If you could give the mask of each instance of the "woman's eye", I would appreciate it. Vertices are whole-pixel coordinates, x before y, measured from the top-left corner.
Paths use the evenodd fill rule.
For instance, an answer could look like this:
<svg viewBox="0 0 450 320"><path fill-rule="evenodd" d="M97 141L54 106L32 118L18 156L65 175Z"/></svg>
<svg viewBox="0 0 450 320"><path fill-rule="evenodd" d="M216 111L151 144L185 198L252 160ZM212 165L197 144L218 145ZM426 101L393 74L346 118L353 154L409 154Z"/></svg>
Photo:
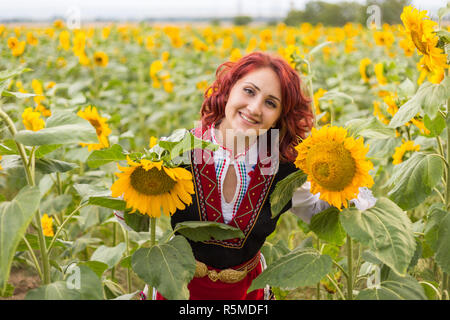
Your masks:
<svg viewBox="0 0 450 320"><path fill-rule="evenodd" d="M267 100L266 103L270 106L274 108L278 107L277 106L273 101L269 100Z"/></svg>
<svg viewBox="0 0 450 320"><path fill-rule="evenodd" d="M254 93L252 89L246 88L244 88L244 91L248 94L253 95L253 93Z"/></svg>

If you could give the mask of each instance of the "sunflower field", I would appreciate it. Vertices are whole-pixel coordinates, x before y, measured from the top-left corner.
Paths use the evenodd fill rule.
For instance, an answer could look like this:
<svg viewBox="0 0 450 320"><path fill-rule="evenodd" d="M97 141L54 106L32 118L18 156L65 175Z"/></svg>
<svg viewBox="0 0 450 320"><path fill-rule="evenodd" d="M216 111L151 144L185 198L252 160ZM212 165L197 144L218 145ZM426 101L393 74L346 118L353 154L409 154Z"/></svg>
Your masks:
<svg viewBox="0 0 450 320"><path fill-rule="evenodd" d="M275 25L232 26L155 24L103 24L70 29L60 19L51 25L0 25L0 293L1 299L137 299L144 286L154 287L169 299L188 299L187 285L195 273L195 260L186 238L196 241L240 237L240 230L215 223L184 223L171 230L170 214L190 203L193 192L191 173L178 167L178 158L193 145L212 148L189 133L199 119L199 110L219 65L227 60L235 61L251 51L270 51L286 59L301 75L305 91L311 98L317 124L310 137L299 145L296 164L301 170L280 182L271 197L272 215L276 216L306 179L332 207L316 215L307 224L288 211L281 217L276 229L262 248L268 267L252 284L251 290L271 285L278 300L311 299L345 300L360 299L450 300L450 82L449 59L450 28L442 18L450 13L450 6L440 8L438 21L433 21L425 12L410 6L403 9L401 25L385 25L370 29L356 23L334 28L304 23L297 26ZM360 186L369 187L377 201L364 211L348 203ZM114 211L122 211L130 229L121 225ZM153 200L147 203L139 200L142 192ZM325 164L327 169L314 170L316 164ZM160 182L152 191L146 191L156 180Z"/></svg>

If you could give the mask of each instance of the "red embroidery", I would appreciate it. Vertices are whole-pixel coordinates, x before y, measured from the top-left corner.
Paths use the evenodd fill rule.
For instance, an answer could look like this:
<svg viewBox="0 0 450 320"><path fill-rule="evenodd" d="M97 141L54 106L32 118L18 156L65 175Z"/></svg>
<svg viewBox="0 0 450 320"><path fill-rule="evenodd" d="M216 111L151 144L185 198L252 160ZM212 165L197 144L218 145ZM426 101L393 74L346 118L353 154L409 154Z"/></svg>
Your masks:
<svg viewBox="0 0 450 320"><path fill-rule="evenodd" d="M221 200L218 186L213 157L213 152L209 150L193 150L191 154L193 175L196 188L200 220L207 221L214 221L224 223L221 207ZM241 248L248 237L256 221L273 180L274 175L265 175L261 174L261 164L258 156L258 162L253 171L249 186L239 208L229 224L242 230L244 234L244 238L240 239L233 239L222 241L212 240L206 242L234 248ZM202 157L205 163L198 162ZM270 166L270 163L266 163L265 166Z"/></svg>

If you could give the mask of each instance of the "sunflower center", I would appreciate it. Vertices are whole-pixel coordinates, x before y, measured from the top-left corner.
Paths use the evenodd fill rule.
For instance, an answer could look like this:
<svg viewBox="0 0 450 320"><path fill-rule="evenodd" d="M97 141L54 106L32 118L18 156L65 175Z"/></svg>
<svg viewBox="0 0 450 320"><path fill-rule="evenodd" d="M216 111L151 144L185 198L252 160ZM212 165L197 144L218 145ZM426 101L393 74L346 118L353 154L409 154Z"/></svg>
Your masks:
<svg viewBox="0 0 450 320"><path fill-rule="evenodd" d="M132 187L140 193L147 195L158 195L166 193L172 190L176 183L177 182L172 179L162 170L158 170L157 168L153 168L148 171L141 167L137 167L130 175L130 182Z"/></svg>
<svg viewBox="0 0 450 320"><path fill-rule="evenodd" d="M319 185L328 190L333 191L341 191L351 183L356 172L356 164L350 152L340 143L335 142L327 142L319 143L311 148L306 159L306 164L313 178Z"/></svg>
<svg viewBox="0 0 450 320"><path fill-rule="evenodd" d="M95 129L96 131L97 136L100 136L102 133L102 129L101 125L98 120L94 119L90 119L88 120Z"/></svg>

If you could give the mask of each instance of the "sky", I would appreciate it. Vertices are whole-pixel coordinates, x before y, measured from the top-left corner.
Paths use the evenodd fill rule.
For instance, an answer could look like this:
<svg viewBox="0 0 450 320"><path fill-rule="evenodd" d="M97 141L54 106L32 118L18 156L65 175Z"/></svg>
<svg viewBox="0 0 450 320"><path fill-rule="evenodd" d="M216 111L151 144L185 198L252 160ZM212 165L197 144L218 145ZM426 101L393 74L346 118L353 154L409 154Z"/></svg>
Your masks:
<svg viewBox="0 0 450 320"><path fill-rule="evenodd" d="M231 0L225 1L207 0L91 0L0 0L0 19L25 18L36 20L48 19L56 16L65 17L75 14L79 14L81 21L99 18L133 19L189 16L204 17L230 17L239 14L255 17L285 17L291 5L297 9L303 9L305 4L309 0ZM448 0L411 0L414 6L422 10L428 10L430 14L435 14L439 7L445 6ZM366 0L352 0L364 4ZM343 0L329 0L326 2L339 2Z"/></svg>

